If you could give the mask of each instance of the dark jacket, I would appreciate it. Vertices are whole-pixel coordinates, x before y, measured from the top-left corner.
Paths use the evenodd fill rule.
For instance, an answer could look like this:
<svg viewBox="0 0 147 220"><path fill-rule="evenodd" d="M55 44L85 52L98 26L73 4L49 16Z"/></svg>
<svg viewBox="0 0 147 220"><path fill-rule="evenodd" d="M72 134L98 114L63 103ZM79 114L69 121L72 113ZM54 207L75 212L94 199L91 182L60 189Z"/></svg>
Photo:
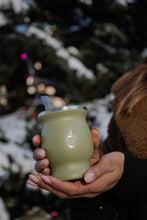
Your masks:
<svg viewBox="0 0 147 220"><path fill-rule="evenodd" d="M126 220L147 220L147 161L136 157L130 154L125 154L125 163L124 172L122 177L117 185L113 189L98 196L93 198L81 198L68 200L69 205L71 214L71 220L111 220L115 219Z"/></svg>

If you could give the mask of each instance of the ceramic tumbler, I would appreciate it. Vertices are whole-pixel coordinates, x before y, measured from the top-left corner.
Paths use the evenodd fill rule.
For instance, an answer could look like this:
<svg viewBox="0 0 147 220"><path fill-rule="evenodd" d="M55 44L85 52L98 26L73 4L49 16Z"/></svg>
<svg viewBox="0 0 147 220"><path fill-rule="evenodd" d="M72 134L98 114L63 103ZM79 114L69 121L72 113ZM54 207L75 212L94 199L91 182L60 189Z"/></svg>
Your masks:
<svg viewBox="0 0 147 220"><path fill-rule="evenodd" d="M56 108L39 113L38 118L42 126L41 137L42 135L42 148L46 149L47 155L48 160L49 158L51 169L52 175L63 180L74 180L83 178L85 172L90 166L90 160L92 156L93 152L93 143L91 133L88 125L86 119L87 114L87 110L81 106L65 106L61 108Z"/></svg>

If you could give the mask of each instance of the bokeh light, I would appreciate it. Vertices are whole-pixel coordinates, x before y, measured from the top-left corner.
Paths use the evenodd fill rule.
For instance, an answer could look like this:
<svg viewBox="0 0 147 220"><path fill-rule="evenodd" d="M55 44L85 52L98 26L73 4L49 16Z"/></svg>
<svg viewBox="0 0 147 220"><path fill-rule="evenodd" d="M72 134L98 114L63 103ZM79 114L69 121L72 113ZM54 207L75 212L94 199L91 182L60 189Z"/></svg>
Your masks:
<svg viewBox="0 0 147 220"><path fill-rule="evenodd" d="M48 95L55 95L56 91L56 89L54 87L50 86L46 86L45 93Z"/></svg>
<svg viewBox="0 0 147 220"><path fill-rule="evenodd" d="M7 87L5 85L1 85L3 86L0 86L0 94L3 95L7 94Z"/></svg>
<svg viewBox="0 0 147 220"><path fill-rule="evenodd" d="M34 77L30 76L26 79L26 84L28 85L32 85L34 82Z"/></svg>
<svg viewBox="0 0 147 220"><path fill-rule="evenodd" d="M53 97L51 100L51 101L53 105L53 106L58 108L59 107L65 106L66 104L65 100L63 98L59 97Z"/></svg>
<svg viewBox="0 0 147 220"><path fill-rule="evenodd" d="M42 67L41 61L40 63L39 61L34 63L34 67L36 70L40 70Z"/></svg>
<svg viewBox="0 0 147 220"><path fill-rule="evenodd" d="M28 94L33 95L36 93L36 89L35 86L30 86L30 88L29 86L27 90Z"/></svg>
<svg viewBox="0 0 147 220"><path fill-rule="evenodd" d="M50 214L54 217L58 216L58 212L56 211L54 211Z"/></svg>
<svg viewBox="0 0 147 220"><path fill-rule="evenodd" d="M7 93L7 87L5 85L1 85L0 88L0 105L6 106L8 104Z"/></svg>
<svg viewBox="0 0 147 220"><path fill-rule="evenodd" d="M24 60L26 60L28 57L27 53L22 53L21 55L21 59Z"/></svg>
<svg viewBox="0 0 147 220"><path fill-rule="evenodd" d="M0 100L0 104L4 106L5 106L9 103L8 102L7 98L3 97L1 97Z"/></svg>

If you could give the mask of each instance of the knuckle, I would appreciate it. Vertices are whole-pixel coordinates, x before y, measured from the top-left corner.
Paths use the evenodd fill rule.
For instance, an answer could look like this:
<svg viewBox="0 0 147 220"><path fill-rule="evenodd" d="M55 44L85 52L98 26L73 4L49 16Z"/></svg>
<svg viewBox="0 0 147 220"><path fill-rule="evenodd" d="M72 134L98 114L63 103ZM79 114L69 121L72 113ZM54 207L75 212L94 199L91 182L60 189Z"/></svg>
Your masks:
<svg viewBox="0 0 147 220"><path fill-rule="evenodd" d="M41 173L41 170L38 165L38 162L36 162L34 166L34 169L39 173Z"/></svg>
<svg viewBox="0 0 147 220"><path fill-rule="evenodd" d="M49 166L49 161L46 157L44 160L44 164L46 167Z"/></svg>
<svg viewBox="0 0 147 220"><path fill-rule="evenodd" d="M33 155L33 159L36 160L37 160L37 155L38 149L36 149L35 151L34 149Z"/></svg>
<svg viewBox="0 0 147 220"><path fill-rule="evenodd" d="M43 169L42 172L43 175L50 175L51 171L50 173L50 168L47 167Z"/></svg>

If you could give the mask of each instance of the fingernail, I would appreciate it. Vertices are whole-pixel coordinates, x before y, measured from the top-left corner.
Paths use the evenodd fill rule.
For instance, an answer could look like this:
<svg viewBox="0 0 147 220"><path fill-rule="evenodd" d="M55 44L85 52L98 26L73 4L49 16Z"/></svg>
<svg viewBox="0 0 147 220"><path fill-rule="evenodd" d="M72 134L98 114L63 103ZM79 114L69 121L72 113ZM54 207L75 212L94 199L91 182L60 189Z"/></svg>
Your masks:
<svg viewBox="0 0 147 220"><path fill-rule="evenodd" d="M41 150L43 149L37 151L37 156L40 158L44 157L44 152Z"/></svg>
<svg viewBox="0 0 147 220"><path fill-rule="evenodd" d="M33 175L29 175L30 181L31 179L34 183L38 184L39 183L39 179Z"/></svg>
<svg viewBox="0 0 147 220"><path fill-rule="evenodd" d="M95 179L95 174L91 172L90 172L85 175L85 179L84 177L86 183L90 183L94 181Z"/></svg>
<svg viewBox="0 0 147 220"><path fill-rule="evenodd" d="M36 140L35 135L32 139L33 144L35 144L35 138Z"/></svg>
<svg viewBox="0 0 147 220"><path fill-rule="evenodd" d="M47 159L44 159L40 161L40 165L43 166L48 166L48 162Z"/></svg>
<svg viewBox="0 0 147 220"><path fill-rule="evenodd" d="M96 128L93 128L94 133L97 135L99 132L100 131Z"/></svg>
<svg viewBox="0 0 147 220"><path fill-rule="evenodd" d="M32 139L32 141L35 146L39 146L40 144L40 139L39 135L35 135Z"/></svg>
<svg viewBox="0 0 147 220"><path fill-rule="evenodd" d="M50 184L51 184L51 180L49 179L50 178L44 175L42 175L41 178L45 183Z"/></svg>
<svg viewBox="0 0 147 220"><path fill-rule="evenodd" d="M37 187L37 184L36 184L30 180L27 180L27 184L31 185L32 186Z"/></svg>

